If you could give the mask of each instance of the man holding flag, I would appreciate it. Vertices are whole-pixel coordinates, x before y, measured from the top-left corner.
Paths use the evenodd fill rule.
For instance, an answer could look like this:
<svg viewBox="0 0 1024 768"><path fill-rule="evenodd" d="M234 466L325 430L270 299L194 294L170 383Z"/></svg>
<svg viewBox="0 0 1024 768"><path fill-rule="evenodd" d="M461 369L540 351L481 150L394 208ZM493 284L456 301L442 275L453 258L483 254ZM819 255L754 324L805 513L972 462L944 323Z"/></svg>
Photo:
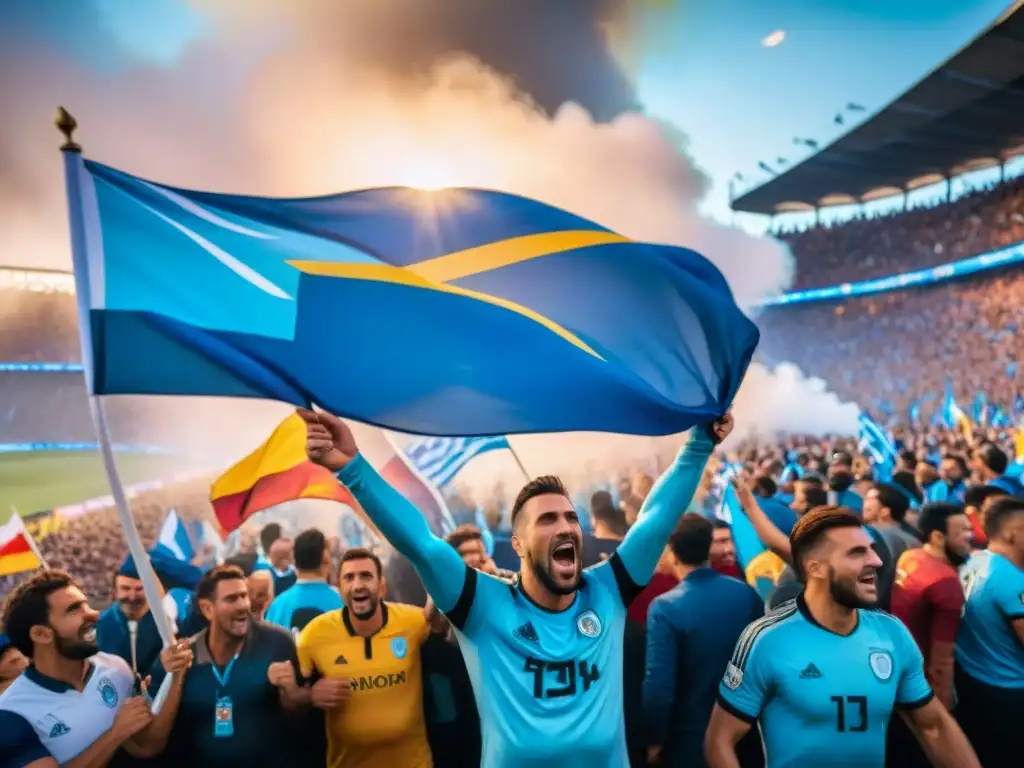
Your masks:
<svg viewBox="0 0 1024 768"><path fill-rule="evenodd" d="M382 479L361 455L349 426L330 414L299 410L307 425L307 450L311 459L337 473L392 545L414 564L430 595L455 628L481 707L484 766L523 766L557 758L564 768L593 765L628 766L622 705L623 635L627 607L653 574L671 532L690 501L713 449L732 431L731 415L695 429L688 445L651 492L634 526L608 561L583 572L580 521L559 478L542 476L523 487L512 509L514 547L521 560L520 582L512 586L467 567L455 550L431 533L423 517Z"/></svg>

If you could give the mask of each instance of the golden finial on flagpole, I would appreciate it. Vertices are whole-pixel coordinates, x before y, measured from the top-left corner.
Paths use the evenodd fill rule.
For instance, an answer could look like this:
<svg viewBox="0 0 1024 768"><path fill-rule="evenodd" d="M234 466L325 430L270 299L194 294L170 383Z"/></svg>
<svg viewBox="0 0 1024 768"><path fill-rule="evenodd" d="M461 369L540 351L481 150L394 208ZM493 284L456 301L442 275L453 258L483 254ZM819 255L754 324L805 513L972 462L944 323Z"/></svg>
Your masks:
<svg viewBox="0 0 1024 768"><path fill-rule="evenodd" d="M74 152L81 152L81 146L73 141L73 134L78 126L77 122L73 116L63 107L59 107L55 121L55 125L62 134L66 141L61 147L61 151Z"/></svg>

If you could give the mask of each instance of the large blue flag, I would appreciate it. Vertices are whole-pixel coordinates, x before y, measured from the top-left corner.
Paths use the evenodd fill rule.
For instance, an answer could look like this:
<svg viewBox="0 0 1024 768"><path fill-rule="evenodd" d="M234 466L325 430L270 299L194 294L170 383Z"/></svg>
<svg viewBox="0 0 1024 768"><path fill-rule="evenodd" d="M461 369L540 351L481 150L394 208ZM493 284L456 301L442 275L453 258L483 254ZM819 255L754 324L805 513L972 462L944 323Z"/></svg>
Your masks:
<svg viewBox="0 0 1024 768"><path fill-rule="evenodd" d="M447 485L474 457L490 451L510 448L507 438L503 436L484 436L472 438L452 437L432 437L419 439L406 446L405 451L418 471L439 489Z"/></svg>
<svg viewBox="0 0 1024 768"><path fill-rule="evenodd" d="M721 272L699 254L683 248L638 243L563 210L509 194L465 188L431 192L400 188L372 189L316 198L270 199L174 189L137 178L65 152L67 181L88 383L93 394L166 394L271 398L297 404L313 402L343 416L409 433L468 436L547 431L591 430L657 435L674 433L723 414L734 397L758 340L758 331L736 305Z"/></svg>

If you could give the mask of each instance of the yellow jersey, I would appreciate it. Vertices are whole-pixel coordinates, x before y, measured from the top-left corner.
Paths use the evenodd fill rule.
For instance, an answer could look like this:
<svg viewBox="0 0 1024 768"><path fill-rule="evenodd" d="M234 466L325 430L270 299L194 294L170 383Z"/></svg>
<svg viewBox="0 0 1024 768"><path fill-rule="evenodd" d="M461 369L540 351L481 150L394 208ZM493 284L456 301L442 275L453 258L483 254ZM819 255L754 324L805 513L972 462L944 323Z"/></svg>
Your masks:
<svg viewBox="0 0 1024 768"><path fill-rule="evenodd" d="M298 638L298 656L303 676L315 675L330 679L351 679L353 692L346 702L325 714L327 741L327 768L432 768L432 759L427 738L423 706L420 646L430 633L423 609L414 606L382 602L383 627L375 634L366 638L355 633L347 607L318 616L307 625Z"/></svg>

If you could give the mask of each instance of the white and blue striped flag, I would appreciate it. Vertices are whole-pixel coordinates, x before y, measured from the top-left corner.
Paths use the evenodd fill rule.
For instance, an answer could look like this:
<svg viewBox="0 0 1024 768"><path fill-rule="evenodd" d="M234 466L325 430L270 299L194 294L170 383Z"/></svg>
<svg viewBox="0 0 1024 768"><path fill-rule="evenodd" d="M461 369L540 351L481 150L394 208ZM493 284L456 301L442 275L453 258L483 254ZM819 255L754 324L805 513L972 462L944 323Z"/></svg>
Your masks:
<svg viewBox="0 0 1024 768"><path fill-rule="evenodd" d="M475 457L489 451L512 448L505 436L486 436L482 437L429 437L416 440L407 445L405 451L410 460L417 470L439 490L449 483L466 464Z"/></svg>
<svg viewBox="0 0 1024 768"><path fill-rule="evenodd" d="M898 455L896 448L883 428L868 415L862 412L858 417L860 450L868 454L872 459L876 472L876 479L880 482L889 482L896 467Z"/></svg>
<svg viewBox="0 0 1024 768"><path fill-rule="evenodd" d="M177 559L190 564L200 553L207 552L210 561L207 566L223 560L225 546L211 523L205 520L188 523L182 520L173 508L166 515L157 538L156 547L164 549Z"/></svg>

